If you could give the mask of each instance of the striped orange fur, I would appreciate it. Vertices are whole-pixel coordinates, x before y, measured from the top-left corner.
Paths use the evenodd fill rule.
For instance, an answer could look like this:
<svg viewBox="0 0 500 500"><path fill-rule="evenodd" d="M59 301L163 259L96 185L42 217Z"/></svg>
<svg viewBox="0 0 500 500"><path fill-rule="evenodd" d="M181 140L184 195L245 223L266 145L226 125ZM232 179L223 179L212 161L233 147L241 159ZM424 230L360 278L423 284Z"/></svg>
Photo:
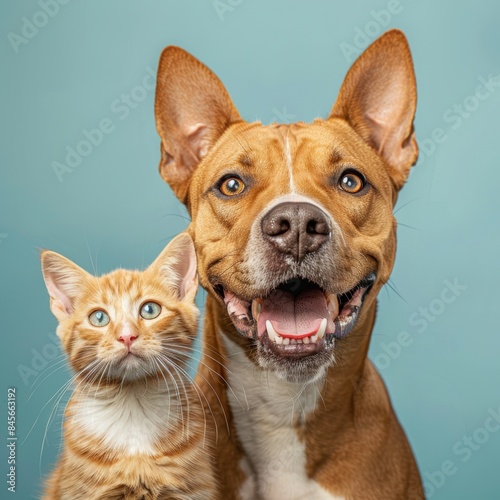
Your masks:
<svg viewBox="0 0 500 500"><path fill-rule="evenodd" d="M216 482L211 463L213 440L200 400L203 396L190 381L186 371L197 329L198 311L194 302L197 286L195 254L191 238L184 232L174 239L145 271L118 270L100 277L94 277L61 255L46 250L41 255L43 275L51 298L51 309L60 322L57 331L75 373L74 382L75 388L65 412L63 453L47 483L44 500L110 499L151 500L162 499L199 500L216 498Z"/></svg>

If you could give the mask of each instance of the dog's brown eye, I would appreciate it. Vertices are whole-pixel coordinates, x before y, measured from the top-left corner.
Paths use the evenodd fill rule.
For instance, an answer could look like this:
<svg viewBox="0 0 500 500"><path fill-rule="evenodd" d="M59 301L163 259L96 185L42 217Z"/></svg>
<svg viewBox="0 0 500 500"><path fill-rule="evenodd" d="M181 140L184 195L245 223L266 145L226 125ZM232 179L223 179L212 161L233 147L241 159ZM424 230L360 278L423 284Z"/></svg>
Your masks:
<svg viewBox="0 0 500 500"><path fill-rule="evenodd" d="M244 190L245 186L242 180L235 177L231 177L224 180L219 187L220 192L226 196L233 196L239 194Z"/></svg>
<svg viewBox="0 0 500 500"><path fill-rule="evenodd" d="M365 181L364 181L363 177L353 172L347 172L342 175L339 184L342 189L347 192L351 194L357 193L363 189L365 185Z"/></svg>

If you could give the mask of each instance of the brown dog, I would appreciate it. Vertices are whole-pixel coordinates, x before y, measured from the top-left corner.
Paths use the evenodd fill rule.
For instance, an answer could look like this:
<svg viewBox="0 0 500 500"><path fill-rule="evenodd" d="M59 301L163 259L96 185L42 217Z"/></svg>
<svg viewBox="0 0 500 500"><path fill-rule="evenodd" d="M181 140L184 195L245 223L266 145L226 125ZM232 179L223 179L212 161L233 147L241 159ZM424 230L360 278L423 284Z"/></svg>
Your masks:
<svg viewBox="0 0 500 500"><path fill-rule="evenodd" d="M348 73L328 119L287 125L247 123L240 117L221 81L205 66L180 48L166 47L160 59L156 103L157 127L162 140L161 175L187 207L193 220L189 228L197 250L200 282L209 292L206 309L204 352L198 376L216 420L218 435L217 463L221 482L220 499L403 499L424 498L419 474L409 445L394 413L383 382L366 355L375 318L377 294L391 273L396 249L396 223L391 211L418 153L413 130L416 90L411 54L404 35L394 29L375 41L357 60Z"/></svg>

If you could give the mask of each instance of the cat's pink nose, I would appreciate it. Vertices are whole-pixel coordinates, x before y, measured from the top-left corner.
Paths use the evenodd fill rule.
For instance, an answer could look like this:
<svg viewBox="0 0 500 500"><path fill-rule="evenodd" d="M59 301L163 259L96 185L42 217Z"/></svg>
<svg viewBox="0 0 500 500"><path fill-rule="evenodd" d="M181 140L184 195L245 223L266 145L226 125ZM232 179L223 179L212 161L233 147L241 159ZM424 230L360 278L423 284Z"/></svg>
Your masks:
<svg viewBox="0 0 500 500"><path fill-rule="evenodd" d="M126 346L129 348L134 340L137 339L137 336L125 334L126 335L121 335L118 340L121 342L123 342L125 346Z"/></svg>

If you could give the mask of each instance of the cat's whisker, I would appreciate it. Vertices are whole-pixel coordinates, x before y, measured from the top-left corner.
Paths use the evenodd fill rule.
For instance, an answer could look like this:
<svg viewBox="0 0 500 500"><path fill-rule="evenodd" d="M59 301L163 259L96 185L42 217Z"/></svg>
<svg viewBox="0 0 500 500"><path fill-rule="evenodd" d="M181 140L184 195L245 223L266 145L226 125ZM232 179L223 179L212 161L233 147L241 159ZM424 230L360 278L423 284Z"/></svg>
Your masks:
<svg viewBox="0 0 500 500"><path fill-rule="evenodd" d="M203 357L199 359L191 354L187 354L187 359L198 362L201 366L202 365L212 372L215 375L222 379L223 382L229 386L228 380L220 373L208 365L203 361ZM225 367L224 363L221 362L211 356L208 355L203 351L192 349L195 353L196 352L200 353L219 365L228 373L231 374L231 371ZM175 352L171 346L167 346L170 352Z"/></svg>
<svg viewBox="0 0 500 500"><path fill-rule="evenodd" d="M66 366L66 360L63 356L63 358L58 360L53 363L53 365L47 368L41 372L33 383L30 389L33 390L32 391L28 398L26 402L28 403L43 383L47 379L58 371ZM45 374L45 377L39 381L40 377ZM60 366L55 367L54 364L58 364ZM50 373L45 373L48 372Z"/></svg>
<svg viewBox="0 0 500 500"><path fill-rule="evenodd" d="M49 417L45 426L39 457L39 469L40 475L42 470L42 460L45 442L46 442L48 430L51 424L55 417L57 410L62 399L64 395L69 389L72 381L70 379L69 383L64 386L64 390L60 390L60 393L52 407Z"/></svg>
<svg viewBox="0 0 500 500"><path fill-rule="evenodd" d="M169 351L169 354L173 353L178 354L184 356L189 360L193 360L202 364L208 368L215 374L221 375L217 372L211 368L202 361L202 357L200 360L197 356L193 356L192 354L177 350L170 345L165 345L165 349ZM224 368L224 364L213 358L209 356L205 356L207 357L215 362ZM203 351L193 349L193 351L199 353L204 354ZM224 382L227 381L223 378ZM228 373L232 373L229 370Z"/></svg>
<svg viewBox="0 0 500 500"><path fill-rule="evenodd" d="M207 368L211 373L218 376L225 384L233 395L236 400L240 405L243 409L247 408L243 405L234 391L231 386L228 380L221 374L220 373L209 366L201 360L200 359L200 364L201 364ZM169 346L168 345L168 349L170 356L172 353L179 354L184 354ZM198 375L200 375L200 372L198 372Z"/></svg>
<svg viewBox="0 0 500 500"><path fill-rule="evenodd" d="M65 394L70 388L77 379L79 374L75 374L75 375L71 377L69 381L65 383L62 387L58 389L54 395L42 408L39 413L32 426L21 444L25 444L24 443L36 425L42 413L47 406L55 398L56 400L53 406L46 424L42 441L39 458L39 469L41 473L41 471L43 452L48 430L54 418L61 401ZM63 425L63 422L60 424ZM86 369L90 367L86 367Z"/></svg>
<svg viewBox="0 0 500 500"><path fill-rule="evenodd" d="M197 376L203 379L210 388L216 397L223 415L227 430L230 432L230 428L226 413L223 405L217 392L213 386L203 374L198 370ZM208 406L211 414L214 419L215 427L216 441L218 438L219 432L216 419L211 408L209 403L205 396L204 396ZM207 367L212 373L220 376L224 380L226 380L222 376L207 365L200 361L200 363Z"/></svg>
<svg viewBox="0 0 500 500"><path fill-rule="evenodd" d="M177 367L186 378L186 379L190 381L195 392L199 400L203 415L204 433L204 448L206 445L207 425L205 408L201 396L203 396L212 417L214 424L217 426L216 420L209 403L208 400L201 389L195 381L191 379L188 372L182 367L179 366Z"/></svg>
<svg viewBox="0 0 500 500"><path fill-rule="evenodd" d="M48 400L40 410L32 425L21 444L22 445L23 445L30 435L33 430L46 407L50 404L52 400L53 400L59 396L60 391L63 391L63 393L71 386L72 382L72 380L67 381L62 387L58 389L54 395Z"/></svg>
<svg viewBox="0 0 500 500"><path fill-rule="evenodd" d="M97 395L103 378L107 371L107 370L111 363L111 361L107 361L104 367L96 387L95 390L94 395L94 399L95 399Z"/></svg>
<svg viewBox="0 0 500 500"><path fill-rule="evenodd" d="M182 397L180 393L179 387L175 379L175 378L167 366L163 363L161 359L158 359L158 361L161 365L166 371L174 384L174 385L176 392L177 397L178 397L180 401ZM185 427L184 416L181 408L180 416L181 418L181 423L183 431L184 433Z"/></svg>
<svg viewBox="0 0 500 500"><path fill-rule="evenodd" d="M36 425L41 415L46 407L56 398L58 402L59 402L63 395L73 384L77 379L79 374L75 374L65 383L59 388L56 392L45 404L41 409L31 428L30 429L27 434L21 445L25 443L26 440L29 436ZM51 413L52 416L52 410Z"/></svg>
<svg viewBox="0 0 500 500"><path fill-rule="evenodd" d="M153 357L152 359L157 367L159 372L164 380L168 395L169 403L168 408L167 421L171 420L170 419L171 407L172 405L170 404L172 400L172 398L170 392L170 386L157 360Z"/></svg>
<svg viewBox="0 0 500 500"><path fill-rule="evenodd" d="M184 379L179 372L175 363L169 362L168 364L174 369L179 376L179 380L182 385L184 395L183 396L183 400L186 406L187 413L185 421L182 416L182 423L186 422L186 428L184 429L186 438L189 434L190 410L190 399L188 393L184 384ZM184 409L182 404L180 407L181 415Z"/></svg>
<svg viewBox="0 0 500 500"><path fill-rule="evenodd" d="M225 365L225 364L214 357L207 354L206 350L208 349L204 346L203 349L197 349L193 347L191 348L190 349L191 353L186 353L186 356L190 359L195 360L193 361L198 361L198 357L192 355L193 352L194 353L197 353L208 358L215 363L219 365L223 368L230 374L232 373ZM217 352L216 351L212 349L211 350L215 353ZM220 353L216 353L219 355L220 357Z"/></svg>
<svg viewBox="0 0 500 500"><path fill-rule="evenodd" d="M81 380L81 384L85 384L87 391L87 395L90 395L90 390L94 387L94 383L101 374L102 372L101 368L102 362L96 359L91 365L89 365L83 370L78 374L81 376L77 377Z"/></svg>

